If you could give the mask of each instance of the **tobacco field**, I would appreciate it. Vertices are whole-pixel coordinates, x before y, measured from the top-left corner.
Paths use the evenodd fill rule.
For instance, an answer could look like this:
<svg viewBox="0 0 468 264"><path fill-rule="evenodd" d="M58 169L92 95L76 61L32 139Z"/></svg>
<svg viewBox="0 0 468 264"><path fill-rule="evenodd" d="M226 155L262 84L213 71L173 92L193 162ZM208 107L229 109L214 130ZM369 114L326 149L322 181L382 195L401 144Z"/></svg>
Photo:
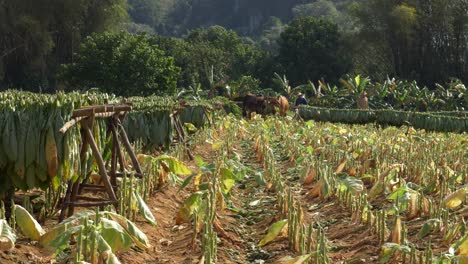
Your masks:
<svg viewBox="0 0 468 264"><path fill-rule="evenodd" d="M90 94L58 94L54 97L39 96L31 101L31 94L10 92L1 94L0 192L5 197L13 185L16 191L13 201L5 199L0 211L0 263L319 263L468 263L467 205L468 179L468 136L464 133L435 132L406 125L382 127L374 123L358 125L303 120L297 116L255 116L250 120L239 118L214 109L212 102L193 103L180 115L189 139L185 144L173 144L174 135L170 113L177 104L171 100L132 98L135 106L123 122L143 170L144 178L136 177L128 166L128 176L118 179L118 205L80 210L57 225L59 205L68 182L82 180L87 175L98 184L96 165L90 153L84 161L78 158L79 135L77 127L62 135L58 130L70 119L71 109L91 104L116 102L123 99ZM104 158L109 156L109 137L106 133L106 122L97 121L93 131ZM193 161L187 154L187 148L192 153Z"/></svg>

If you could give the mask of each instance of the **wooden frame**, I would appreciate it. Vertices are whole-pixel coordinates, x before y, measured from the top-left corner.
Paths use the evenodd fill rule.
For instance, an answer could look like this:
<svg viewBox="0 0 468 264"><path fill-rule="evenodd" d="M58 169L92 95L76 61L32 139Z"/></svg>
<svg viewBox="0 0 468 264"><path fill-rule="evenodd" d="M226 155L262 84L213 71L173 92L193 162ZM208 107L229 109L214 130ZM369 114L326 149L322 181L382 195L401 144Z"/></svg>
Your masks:
<svg viewBox="0 0 468 264"><path fill-rule="evenodd" d="M89 175L81 175L82 177L75 182L69 181L66 193L61 206L61 212L59 218L59 222L63 221L66 215L69 217L73 215L75 207L91 207L111 205L116 206L118 202L116 193L118 188L116 178L125 176L125 162L120 144L121 141L124 147L131 159L133 167L137 173L133 174L138 177L143 177L143 174L134 151L130 143L124 128L121 123L127 112L132 109L131 104L124 104L120 105L100 105L84 107L73 111L72 119L63 126L59 131L64 134L70 128L80 122L81 128L80 132L82 140L80 152L80 160L84 162L86 152L89 146L98 166L103 186L91 184L87 183ZM107 171L104 161L92 133L94 122L96 118L106 118L108 121L108 129L107 134L112 136L112 143L110 167L110 171ZM107 193L107 198L94 198L81 195L82 191L86 189ZM119 164L120 172L117 172L117 164Z"/></svg>

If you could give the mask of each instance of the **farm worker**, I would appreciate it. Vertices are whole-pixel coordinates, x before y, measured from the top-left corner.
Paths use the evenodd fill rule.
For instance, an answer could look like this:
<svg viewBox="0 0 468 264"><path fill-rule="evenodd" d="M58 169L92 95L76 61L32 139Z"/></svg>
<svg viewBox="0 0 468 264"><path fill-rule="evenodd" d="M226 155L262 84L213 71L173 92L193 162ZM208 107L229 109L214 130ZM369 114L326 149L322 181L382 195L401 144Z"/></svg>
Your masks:
<svg viewBox="0 0 468 264"><path fill-rule="evenodd" d="M297 100L296 98L295 106L297 107L302 104L307 105L307 100L305 99L303 94L301 93L299 93L298 96Z"/></svg>
<svg viewBox="0 0 468 264"><path fill-rule="evenodd" d="M364 91L359 97L357 101L357 105L358 109L364 110L369 109L368 101L367 92Z"/></svg>

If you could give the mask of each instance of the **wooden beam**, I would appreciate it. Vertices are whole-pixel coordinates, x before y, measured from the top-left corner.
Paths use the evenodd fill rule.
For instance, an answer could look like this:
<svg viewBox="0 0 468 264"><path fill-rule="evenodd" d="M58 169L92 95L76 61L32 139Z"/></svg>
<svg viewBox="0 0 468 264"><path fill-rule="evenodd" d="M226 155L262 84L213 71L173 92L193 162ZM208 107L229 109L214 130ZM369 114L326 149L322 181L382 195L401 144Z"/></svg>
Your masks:
<svg viewBox="0 0 468 264"><path fill-rule="evenodd" d="M125 112L130 111L132 110L132 106L128 105L97 105L99 106L85 107L74 110L71 117L89 116L101 113L114 112L112 113L119 112Z"/></svg>
<svg viewBox="0 0 468 264"><path fill-rule="evenodd" d="M88 124L84 123L83 122L85 134L88 142L91 147L94 156L98 165L102 181L103 181L110 199L110 200L115 201L117 201L117 198L109 180L104 163L103 159L95 141L91 130Z"/></svg>
<svg viewBox="0 0 468 264"><path fill-rule="evenodd" d="M112 201L108 200L110 201L92 202L69 202L68 205L72 205L76 207L90 207L101 206L110 205L114 205L118 203L117 201Z"/></svg>
<svg viewBox="0 0 468 264"><path fill-rule="evenodd" d="M80 116L72 118L70 121L69 121L64 124L62 128L60 128L59 132L64 133L70 129L72 127L81 121L88 118L90 116ZM106 112L104 113L100 113L94 114L94 117L97 118L108 118L117 115L124 115L125 112Z"/></svg>
<svg viewBox="0 0 468 264"><path fill-rule="evenodd" d="M130 143L124 128L120 121L117 121L120 129L120 133L122 137L122 140L127 151L132 161L133 165L135 169L138 173L143 174L140 166L136 156L132 147Z"/></svg>

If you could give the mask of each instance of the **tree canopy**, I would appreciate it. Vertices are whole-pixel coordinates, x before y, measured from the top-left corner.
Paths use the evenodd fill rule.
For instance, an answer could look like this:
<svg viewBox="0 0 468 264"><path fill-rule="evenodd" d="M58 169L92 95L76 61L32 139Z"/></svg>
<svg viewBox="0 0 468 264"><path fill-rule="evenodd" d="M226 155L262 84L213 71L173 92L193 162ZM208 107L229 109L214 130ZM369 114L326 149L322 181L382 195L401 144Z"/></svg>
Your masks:
<svg viewBox="0 0 468 264"><path fill-rule="evenodd" d="M302 17L295 19L289 24L281 35L279 42L280 48L278 59L284 68L286 75L295 85L307 83L307 81L323 79L336 82L348 70L350 65L345 55L339 51L343 49L337 25L327 20L317 19L310 17Z"/></svg>
<svg viewBox="0 0 468 264"><path fill-rule="evenodd" d="M111 29L127 18L127 6L125 0L110 0L106 1L90 0L37 0L33 1L25 0L0 0L0 82L1 86L21 87L37 91L39 87L46 88L55 86L55 72L58 65L71 61L82 39L93 32Z"/></svg>
<svg viewBox="0 0 468 264"><path fill-rule="evenodd" d="M132 96L137 95L144 96L154 94L174 94L180 69L174 65L174 59L168 56L155 45L151 43L149 38L145 34L137 35L133 35L125 32L115 33L106 32L101 34L94 34L87 38L85 42L81 45L78 55L74 63L64 65L61 74L61 78L69 83L72 87L85 88L98 87L106 92L113 93L124 96Z"/></svg>

